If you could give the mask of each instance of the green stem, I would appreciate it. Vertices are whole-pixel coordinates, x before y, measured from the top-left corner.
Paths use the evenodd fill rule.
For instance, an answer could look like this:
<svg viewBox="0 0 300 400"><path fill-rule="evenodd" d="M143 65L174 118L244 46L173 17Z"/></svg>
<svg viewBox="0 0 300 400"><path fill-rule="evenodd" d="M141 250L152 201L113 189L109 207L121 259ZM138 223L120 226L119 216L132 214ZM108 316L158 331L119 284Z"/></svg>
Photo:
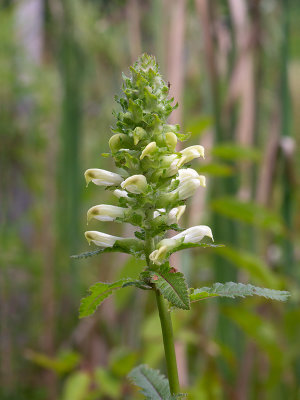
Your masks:
<svg viewBox="0 0 300 400"><path fill-rule="evenodd" d="M164 347L167 369L170 391L172 395L180 393L180 388L178 374L174 342L172 323L170 313L168 310L167 305L161 294L160 294L158 290L155 290L157 304L161 325Z"/></svg>
<svg viewBox="0 0 300 400"><path fill-rule="evenodd" d="M174 342L173 330L171 316L167 306L167 304L158 290L154 289L155 290L157 306L158 308L160 320L163 339L164 348L170 391L172 395L180 393L180 389L176 357ZM150 234L146 231L145 252L146 259L148 267L151 267L151 262L149 258L149 254L154 250L154 243L153 239ZM151 218L153 213L150 209L146 215L146 219Z"/></svg>

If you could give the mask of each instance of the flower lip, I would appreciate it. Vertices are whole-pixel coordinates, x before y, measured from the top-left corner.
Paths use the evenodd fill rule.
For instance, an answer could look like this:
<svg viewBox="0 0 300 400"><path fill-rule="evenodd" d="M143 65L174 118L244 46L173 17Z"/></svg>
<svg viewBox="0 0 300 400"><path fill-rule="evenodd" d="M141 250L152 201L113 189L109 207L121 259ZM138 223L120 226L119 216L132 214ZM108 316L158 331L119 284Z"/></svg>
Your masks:
<svg viewBox="0 0 300 400"><path fill-rule="evenodd" d="M84 174L87 185L92 181L95 184L101 186L111 186L120 184L123 180L123 179L119 174L113 173L113 172L101 169L87 169Z"/></svg>

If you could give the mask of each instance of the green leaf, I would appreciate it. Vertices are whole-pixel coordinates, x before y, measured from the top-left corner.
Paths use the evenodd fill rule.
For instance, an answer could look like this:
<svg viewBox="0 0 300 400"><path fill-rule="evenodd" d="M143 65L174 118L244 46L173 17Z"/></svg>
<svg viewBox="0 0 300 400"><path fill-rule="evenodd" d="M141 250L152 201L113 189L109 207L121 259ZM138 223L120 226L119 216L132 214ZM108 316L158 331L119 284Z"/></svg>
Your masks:
<svg viewBox="0 0 300 400"><path fill-rule="evenodd" d="M219 157L226 160L245 160L256 161L256 162L260 160L261 156L260 152L256 149L254 148L236 145L235 143L226 143L221 145L215 146L212 150L212 155Z"/></svg>
<svg viewBox="0 0 300 400"><path fill-rule="evenodd" d="M216 283L211 287L203 287L199 289L191 289L190 294L190 301L193 302L211 297L226 297L230 298L251 296L255 295L264 297L269 299L281 301L286 301L290 295L288 291L282 291L265 288L256 287L250 284L246 284L230 282L224 284L220 283Z"/></svg>
<svg viewBox="0 0 300 400"><path fill-rule="evenodd" d="M144 290L148 290L152 289L152 287L146 284L144 281L140 280L136 280L134 281L130 281L124 284L123 287L123 288L131 286L134 286Z"/></svg>
<svg viewBox="0 0 300 400"><path fill-rule="evenodd" d="M177 246L172 248L167 254L167 258L168 257L175 252L191 248L215 248L224 247L224 245L222 244L204 243L182 243Z"/></svg>
<svg viewBox="0 0 300 400"><path fill-rule="evenodd" d="M211 206L213 210L220 214L230 218L234 219L256 226L260 228L268 230L276 234L284 234L285 231L282 219L275 213L260 205L254 203L248 202L242 202L234 198L228 197L221 197L211 202Z"/></svg>
<svg viewBox="0 0 300 400"><path fill-rule="evenodd" d="M55 357L50 357L45 354L37 352L30 350L26 350L25 354L26 358L43 368L51 370L59 374L65 374L71 371L76 368L80 361L80 357L78 353L71 351L64 351L60 353Z"/></svg>
<svg viewBox="0 0 300 400"><path fill-rule="evenodd" d="M101 253L104 253L102 252L106 249L99 249L97 250L96 250L88 252L84 252L77 255L73 255L69 257L71 258L78 259L81 259L91 257L95 255L97 255Z"/></svg>
<svg viewBox="0 0 300 400"><path fill-rule="evenodd" d="M169 386L168 380L157 370L152 369L145 365L140 365L132 370L129 374L128 377L134 384L142 389L141 392L147 399L156 400L170 400L174 398L171 396Z"/></svg>
<svg viewBox="0 0 300 400"><path fill-rule="evenodd" d="M120 252L133 255L134 256L138 258L145 259L143 245L143 241L134 239L124 239L122 240L117 240L114 245L113 247L102 248L92 251L70 256L71 258L78 259L87 258L96 255L104 253L116 252Z"/></svg>
<svg viewBox="0 0 300 400"><path fill-rule="evenodd" d="M84 400L89 392L89 388L91 381L91 375L87 372L78 371L70 375L67 379L63 389L62 400Z"/></svg>
<svg viewBox="0 0 300 400"><path fill-rule="evenodd" d="M196 169L199 174L203 174L215 176L230 176L232 175L234 171L232 167L224 164L216 163L211 163L203 165L202 165Z"/></svg>
<svg viewBox="0 0 300 400"><path fill-rule="evenodd" d="M186 310L190 309L190 304L187 284L185 280L184 275L180 272L171 272L168 266L163 265L156 271L150 271L151 280L159 290L165 299L166 299L174 306Z"/></svg>
<svg viewBox="0 0 300 400"><path fill-rule="evenodd" d="M126 278L120 280L113 283L107 283L99 282L95 284L89 288L89 295L81 300L79 312L79 317L81 318L86 317L94 313L99 305L108 297L111 295L114 290L120 289L127 283L132 280L130 278Z"/></svg>

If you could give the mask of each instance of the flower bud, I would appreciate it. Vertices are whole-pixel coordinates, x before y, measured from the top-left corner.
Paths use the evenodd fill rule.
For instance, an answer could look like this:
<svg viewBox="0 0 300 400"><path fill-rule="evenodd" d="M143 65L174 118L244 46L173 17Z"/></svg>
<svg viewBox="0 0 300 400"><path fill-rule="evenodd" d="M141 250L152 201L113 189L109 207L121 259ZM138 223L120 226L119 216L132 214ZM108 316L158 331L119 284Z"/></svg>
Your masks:
<svg viewBox="0 0 300 400"><path fill-rule="evenodd" d="M187 206L183 205L172 209L171 210L167 216L166 223L170 225L174 223L177 223L183 214ZM166 212L167 211L163 208L162 208L154 211L153 216L154 219L160 216L161 216L161 214Z"/></svg>
<svg viewBox="0 0 300 400"><path fill-rule="evenodd" d="M154 263L159 265L163 262L166 257L168 252L174 248L178 243L182 241L183 240L173 240L173 238L169 238L171 239L164 239L158 243L157 247L159 247L157 249L152 252L149 256L150 260Z"/></svg>
<svg viewBox="0 0 300 400"><path fill-rule="evenodd" d="M141 161L145 156L149 156L153 153L154 153L157 147L156 144L156 142L150 142L144 149L141 154L140 159Z"/></svg>
<svg viewBox="0 0 300 400"><path fill-rule="evenodd" d="M210 237L214 241L213 237L212 232L210 227L203 225L198 225L200 226L196 226L189 228L182 232L172 237L173 240L184 238L184 243L196 243L202 240L205 236Z"/></svg>
<svg viewBox="0 0 300 400"><path fill-rule="evenodd" d="M98 205L90 208L87 213L87 222L88 222L93 218L94 218L101 221L112 221L116 219L118 217L124 217L125 213L128 209L116 206L101 204L103 205Z"/></svg>
<svg viewBox="0 0 300 400"><path fill-rule="evenodd" d="M116 241L118 240L122 240L122 238L114 236L100 232L96 231L87 231L86 233L85 231L85 236L89 244L92 242L96 245L104 248L109 247L113 247Z"/></svg>
<svg viewBox="0 0 300 400"><path fill-rule="evenodd" d="M116 152L122 148L126 148L129 143L129 139L128 135L120 133L119 133L112 136L109 141L109 146L111 150L113 153Z"/></svg>
<svg viewBox="0 0 300 400"><path fill-rule="evenodd" d="M167 223L170 224L177 223L185 211L186 207L186 205L183 205L172 209L171 210L168 215L168 218Z"/></svg>
<svg viewBox="0 0 300 400"><path fill-rule="evenodd" d="M178 162L178 166L179 168L186 163L187 163L198 157L203 157L204 159L204 147L200 145L196 145L188 147L187 148L179 152L183 155L182 156Z"/></svg>
<svg viewBox="0 0 300 400"><path fill-rule="evenodd" d="M172 154L172 155L163 156L161 165L162 169L166 169L165 170L163 174L164 177L169 177L175 175L178 171L178 163L179 159L177 155L176 154Z"/></svg>
<svg viewBox="0 0 300 400"><path fill-rule="evenodd" d="M161 213L165 213L167 211L163 208L160 209L156 210L155 210L153 214L153 219L157 218L157 217L161 216Z"/></svg>
<svg viewBox="0 0 300 400"><path fill-rule="evenodd" d="M174 151L177 143L177 136L172 132L167 132L165 135L165 139L167 147L172 151Z"/></svg>
<svg viewBox="0 0 300 400"><path fill-rule="evenodd" d="M101 169L87 169L84 174L86 180L87 186L91 180L94 184L101 186L109 186L116 185L120 184L123 180L123 178L118 174L108 171Z"/></svg>
<svg viewBox="0 0 300 400"><path fill-rule="evenodd" d="M147 187L147 181L145 176L143 175L133 175L121 183L121 187L131 193L136 194L144 193L146 191Z"/></svg>
<svg viewBox="0 0 300 400"><path fill-rule="evenodd" d="M136 127L133 132L134 145L137 145L141 139L143 139L147 134L147 133L144 129L140 127Z"/></svg>

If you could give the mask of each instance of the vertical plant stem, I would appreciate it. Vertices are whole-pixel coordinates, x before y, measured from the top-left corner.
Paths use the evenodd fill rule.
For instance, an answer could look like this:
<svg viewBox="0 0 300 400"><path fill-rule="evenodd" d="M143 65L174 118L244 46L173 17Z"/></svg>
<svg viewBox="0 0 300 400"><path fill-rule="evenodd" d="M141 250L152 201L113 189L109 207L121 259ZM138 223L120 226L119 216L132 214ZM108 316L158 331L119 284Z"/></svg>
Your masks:
<svg viewBox="0 0 300 400"><path fill-rule="evenodd" d="M169 381L170 389L172 395L180 393L180 388L178 374L176 356L175 351L173 331L172 323L170 313L168 310L166 302L161 295L158 290L155 290L157 306L158 308L161 325L164 347L167 368L167 372Z"/></svg>
<svg viewBox="0 0 300 400"><path fill-rule="evenodd" d="M160 320L163 339L164 348L170 391L172 395L180 393L180 389L176 356L175 350L173 330L171 316L167 306L166 302L161 295L159 291L155 289L156 299L159 315ZM146 253L146 260L149 267L151 266L151 262L149 258L149 254L153 251L154 247L154 242L152 237L146 231L146 239L145 243ZM148 219L153 217L153 213L150 209L146 214Z"/></svg>

